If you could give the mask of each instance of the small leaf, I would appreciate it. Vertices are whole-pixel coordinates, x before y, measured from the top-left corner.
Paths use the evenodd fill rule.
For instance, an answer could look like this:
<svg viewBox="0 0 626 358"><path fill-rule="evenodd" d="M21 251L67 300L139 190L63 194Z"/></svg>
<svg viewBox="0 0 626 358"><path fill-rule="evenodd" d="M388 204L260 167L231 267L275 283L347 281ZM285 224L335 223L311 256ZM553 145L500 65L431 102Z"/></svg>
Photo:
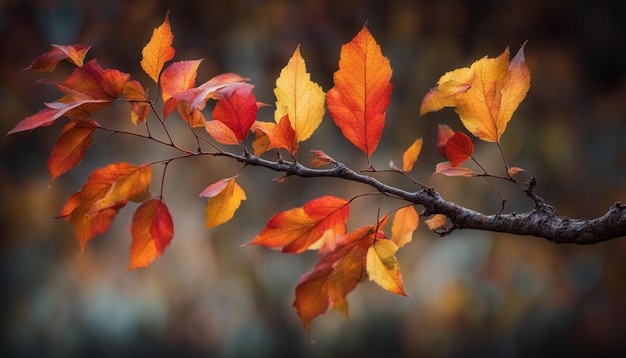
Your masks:
<svg viewBox="0 0 626 358"><path fill-rule="evenodd" d="M47 164L48 170L51 176L50 183L56 178L76 166L81 161L91 144L93 132L100 126L95 122L88 119L80 119L70 122L65 126L61 135L53 148Z"/></svg>
<svg viewBox="0 0 626 358"><path fill-rule="evenodd" d="M67 103L57 102L44 104L48 107L41 110L37 113L22 120L10 131L6 134L11 134L23 131L31 130L39 127L48 126L52 124L59 118L65 115L70 111L83 105L93 103L106 103L111 101L103 100L91 99L93 100L84 100Z"/></svg>
<svg viewBox="0 0 626 358"><path fill-rule="evenodd" d="M140 205L135 212L132 218L131 227L131 231L132 241L130 251L130 263L127 272L136 268L149 266L155 259L163 254L170 243L173 237L174 230L172 217L165 203L159 198L151 198Z"/></svg>
<svg viewBox="0 0 626 358"><path fill-rule="evenodd" d="M403 172L407 172L411 171L421 152L423 142L422 138L417 138L413 143L403 154Z"/></svg>
<svg viewBox="0 0 626 358"><path fill-rule="evenodd" d="M376 148L381 137L385 121L386 110L389 104L392 87L390 81L392 70L388 59L383 56L381 49L365 25L352 41L342 46L339 63L339 70L333 74L334 86L327 94L327 106L334 121L345 137L367 155L369 159Z"/></svg>
<svg viewBox="0 0 626 358"><path fill-rule="evenodd" d="M298 45L287 65L282 69L279 77L276 81L276 86L274 92L277 99L276 103L275 120L277 124L284 116L288 115L298 143L308 139L319 126L325 111L324 105L325 101L325 95L321 87L310 79L310 75L307 71L305 62L300 53L300 48Z"/></svg>
<svg viewBox="0 0 626 358"><path fill-rule="evenodd" d="M149 104L149 99L145 91L140 82L132 80L126 83L123 92L124 97L128 100L131 108L131 120L133 124L143 123L146 119L150 109Z"/></svg>
<svg viewBox="0 0 626 358"><path fill-rule="evenodd" d="M222 144L231 145L238 145L240 142L238 138L235 135L223 122L214 120L212 121L205 121L204 125L206 130L211 136L214 140Z"/></svg>
<svg viewBox="0 0 626 358"><path fill-rule="evenodd" d="M469 68L461 68L446 73L439 79L437 87L431 89L423 99L420 109L420 115L423 115L429 112L437 111L445 107L453 107L457 104L456 99L458 95L467 91L472 85L474 78L474 71Z"/></svg>
<svg viewBox="0 0 626 358"><path fill-rule="evenodd" d="M163 115L166 119L178 106L178 99L172 97L194 87L198 68L202 60L201 60L183 61L175 62L168 66L161 74L160 83L162 91L163 107Z"/></svg>
<svg viewBox="0 0 626 358"><path fill-rule="evenodd" d="M247 82L249 79L240 76L234 73L226 73L213 77L208 81L197 87L189 89L180 93L173 95L174 98L189 103L190 110L193 110L197 108L202 109L209 98L213 98L217 92L230 86Z"/></svg>
<svg viewBox="0 0 626 358"><path fill-rule="evenodd" d="M218 226L232 219L242 200L246 200L246 196L244 190L235 182L236 176L230 178L222 179L204 189L198 196L209 198L206 208L206 226L209 228Z"/></svg>
<svg viewBox="0 0 626 358"><path fill-rule="evenodd" d="M168 12L163 23L158 27L154 29L151 39L142 51L142 55L141 66L145 73L156 82L159 83L159 76L165 63L171 60L175 54L175 49L171 46L173 41L173 35L171 31L169 20L169 12Z"/></svg>
<svg viewBox="0 0 626 358"><path fill-rule="evenodd" d="M51 50L43 54L36 59L27 67L23 70L29 70L37 72L52 72L56 68L60 61L67 59L70 62L79 67L83 67L83 62L86 55L91 46L79 45L68 45L66 46L53 44Z"/></svg>
<svg viewBox="0 0 626 358"><path fill-rule="evenodd" d="M427 226L428 226L429 230L434 230L445 226L446 224L446 219L445 215L440 214L436 214L431 218L424 221Z"/></svg>
<svg viewBox="0 0 626 358"><path fill-rule="evenodd" d="M446 150L446 145L448 140L454 135L454 131L447 125L438 124L438 140L436 148L437 151L442 157L447 159Z"/></svg>
<svg viewBox="0 0 626 358"><path fill-rule="evenodd" d="M242 83L241 84L233 85L223 89L217 94L218 100L213 111L213 119L222 122L234 133L238 140L245 141L249 131L256 118L258 110L256 99L252 92L253 85Z"/></svg>
<svg viewBox="0 0 626 358"><path fill-rule="evenodd" d="M468 136L458 130L446 143L446 156L450 162L453 167L456 167L463 162L468 159L472 156L474 150L474 146L471 140Z"/></svg>
<svg viewBox="0 0 626 358"><path fill-rule="evenodd" d="M419 224L419 216L414 207L412 206L407 206L399 209L396 213L392 222L391 233L391 240L401 247L412 241L412 237Z"/></svg>
<svg viewBox="0 0 626 358"><path fill-rule="evenodd" d="M471 169L464 167L459 166L453 167L450 162L441 162L436 165L436 170L434 174L441 174L447 176L454 176L473 177L475 174Z"/></svg>
<svg viewBox="0 0 626 358"><path fill-rule="evenodd" d="M526 170L519 167L509 167L507 170L508 175L512 177L520 172L524 172Z"/></svg>
<svg viewBox="0 0 626 358"><path fill-rule="evenodd" d="M311 166L314 167L318 167L329 164L336 164L337 162L332 158L322 151L320 150L311 150L311 154L312 152L314 154L314 158L311 162Z"/></svg>
<svg viewBox="0 0 626 358"><path fill-rule="evenodd" d="M376 283L381 287L386 290L393 293L406 296L403 287L402 276L400 270L399 264L395 255L396 251L400 248L393 241L386 239L377 240L369 248L366 255L366 269L370 280Z"/></svg>

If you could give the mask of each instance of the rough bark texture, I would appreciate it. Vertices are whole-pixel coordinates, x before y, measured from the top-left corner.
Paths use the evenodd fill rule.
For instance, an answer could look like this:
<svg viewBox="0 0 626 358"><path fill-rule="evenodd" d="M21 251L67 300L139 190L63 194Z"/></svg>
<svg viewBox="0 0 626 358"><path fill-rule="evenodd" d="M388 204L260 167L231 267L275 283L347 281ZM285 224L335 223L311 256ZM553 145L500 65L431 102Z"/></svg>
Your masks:
<svg viewBox="0 0 626 358"><path fill-rule="evenodd" d="M435 232L441 235L446 235L457 229L469 229L541 237L556 243L591 244L626 236L626 205L619 202L613 204L603 216L595 219L572 219L558 215L555 210L533 191L536 182L534 176L528 183L525 192L535 203L535 207L531 212L490 215L486 215L443 199L437 191L431 188L423 188L415 192L410 192L385 184L370 176L358 173L348 168L343 163L336 163L332 169L314 169L306 167L299 163L282 160L271 161L249 154L239 155L221 152L213 155L230 157L249 165L265 167L288 176L311 177L333 177L363 183L387 195L420 205L424 207L424 216L444 214L453 225Z"/></svg>

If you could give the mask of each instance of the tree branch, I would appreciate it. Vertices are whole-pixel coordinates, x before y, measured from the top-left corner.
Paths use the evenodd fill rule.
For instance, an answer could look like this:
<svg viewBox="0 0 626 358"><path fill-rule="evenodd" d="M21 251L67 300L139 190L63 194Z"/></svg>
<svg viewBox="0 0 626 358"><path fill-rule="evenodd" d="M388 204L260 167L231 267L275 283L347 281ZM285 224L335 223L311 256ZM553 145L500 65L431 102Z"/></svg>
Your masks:
<svg viewBox="0 0 626 358"><path fill-rule="evenodd" d="M604 215L595 219L573 219L558 215L555 210L533 191L536 181L534 177L529 181L525 192L535 203L535 209L526 213L518 213L486 215L445 200L441 196L435 189L424 188L415 192L406 191L383 183L372 177L357 173L339 162L331 169L314 169L306 167L298 162L291 162L283 160L271 161L246 153L239 155L222 152L211 154L217 156L227 156L252 166L259 166L283 173L287 176L312 177L334 177L365 184L383 193L424 207L427 215L444 214L453 225L440 235L445 235L457 229L469 229L541 237L553 242L587 245L626 236L626 205L616 201Z"/></svg>

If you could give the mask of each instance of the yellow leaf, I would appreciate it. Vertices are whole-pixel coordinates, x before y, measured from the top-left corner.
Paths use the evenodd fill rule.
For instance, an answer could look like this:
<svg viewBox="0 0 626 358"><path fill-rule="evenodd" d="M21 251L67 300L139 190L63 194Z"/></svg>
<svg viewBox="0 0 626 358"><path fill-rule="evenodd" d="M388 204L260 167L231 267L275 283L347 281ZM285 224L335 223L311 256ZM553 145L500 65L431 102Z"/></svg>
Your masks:
<svg viewBox="0 0 626 358"><path fill-rule="evenodd" d="M411 171L421 152L423 142L422 138L417 138L414 142L403 154L403 171L406 172Z"/></svg>
<svg viewBox="0 0 626 358"><path fill-rule="evenodd" d="M149 42L142 50L142 55L141 66L144 70L155 82L158 82L161 71L165 63L174 57L175 51L171 46L173 41L173 34L172 34L169 22L169 12L168 12L163 23L158 28L154 29L153 34Z"/></svg>
<svg viewBox="0 0 626 358"><path fill-rule="evenodd" d="M366 269L370 280L375 282L384 289L390 292L406 296L403 288L402 277L397 259L395 254L399 247L391 240L384 239L376 241L368 249L366 257Z"/></svg>
<svg viewBox="0 0 626 358"><path fill-rule="evenodd" d="M413 233L417 228L419 224L419 216L413 206L408 206L399 209L396 213L392 222L391 233L392 231L391 240L401 247L412 241L412 237Z"/></svg>
<svg viewBox="0 0 626 358"><path fill-rule="evenodd" d="M423 99L420 110L420 115L423 115L429 112L437 111L445 107L456 107L456 96L466 91L471 87L474 75L474 72L469 68L466 67L447 72L439 79L437 87L431 89Z"/></svg>
<svg viewBox="0 0 626 358"><path fill-rule="evenodd" d="M239 207L242 200L246 200L246 196L244 190L235 182L236 177L223 179L205 188L199 196L210 198L206 207L206 226L210 228L220 225L228 221L233 217L235 212Z"/></svg>
<svg viewBox="0 0 626 358"><path fill-rule="evenodd" d="M281 71L279 78L276 81L276 86L274 92L277 99L276 104L275 119L277 124L287 114L296 135L296 141L300 142L309 138L321 123L325 110L325 94L320 86L310 79L310 75L307 71L305 62L300 53L300 47L298 46L288 63Z"/></svg>

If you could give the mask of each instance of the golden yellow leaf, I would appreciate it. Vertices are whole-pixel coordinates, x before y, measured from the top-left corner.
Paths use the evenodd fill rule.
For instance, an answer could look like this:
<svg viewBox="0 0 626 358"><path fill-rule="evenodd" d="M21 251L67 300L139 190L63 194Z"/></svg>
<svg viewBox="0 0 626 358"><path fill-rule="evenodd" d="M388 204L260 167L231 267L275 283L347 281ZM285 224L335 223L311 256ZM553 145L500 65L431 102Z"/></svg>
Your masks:
<svg viewBox="0 0 626 358"><path fill-rule="evenodd" d="M421 152L423 142L422 138L417 138L413 143L403 154L403 171L406 172L411 171Z"/></svg>
<svg viewBox="0 0 626 358"><path fill-rule="evenodd" d="M393 241L386 239L376 241L368 249L366 257L366 269L370 280L375 282L384 289L390 292L406 296L403 288L402 277L397 259L395 254L399 247Z"/></svg>
<svg viewBox="0 0 626 358"><path fill-rule="evenodd" d="M210 228L220 225L228 221L233 217L235 212L239 207L242 200L246 200L246 196L244 190L235 182L236 176L231 178L223 179L209 186L203 190L199 196L208 197L209 200L206 206L206 226Z"/></svg>

